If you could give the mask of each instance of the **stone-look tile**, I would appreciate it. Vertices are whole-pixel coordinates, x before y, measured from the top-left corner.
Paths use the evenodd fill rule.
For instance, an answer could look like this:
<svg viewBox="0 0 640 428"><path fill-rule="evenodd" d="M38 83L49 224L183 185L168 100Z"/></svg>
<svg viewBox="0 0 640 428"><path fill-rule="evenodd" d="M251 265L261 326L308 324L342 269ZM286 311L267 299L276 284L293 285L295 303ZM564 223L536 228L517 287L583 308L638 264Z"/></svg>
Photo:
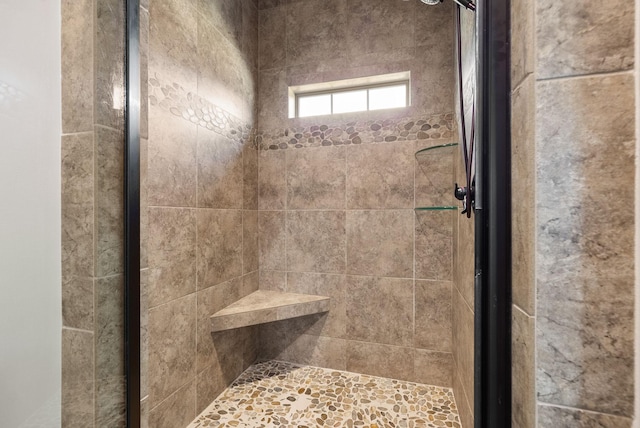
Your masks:
<svg viewBox="0 0 640 428"><path fill-rule="evenodd" d="M512 427L534 427L536 415L535 368L535 319L526 315L520 308L513 306L512 313Z"/></svg>
<svg viewBox="0 0 640 428"><path fill-rule="evenodd" d="M469 400L465 393L457 368L454 365L453 388L461 422L462 427L474 427L474 413L473 404ZM513 427L517 428L521 427Z"/></svg>
<svg viewBox="0 0 640 428"><path fill-rule="evenodd" d="M542 82L537 84L538 110L536 118L537 152L537 246L536 251L537 311L537 389L539 401L627 416L633 414L633 380L627 368L633 366L633 234L634 226L633 211L629 209L629 201L633 200L633 187L627 184L634 173L633 76L624 74L613 76L595 77Z"/></svg>
<svg viewBox="0 0 640 428"><path fill-rule="evenodd" d="M93 342L94 336L92 332L73 330L62 328L62 426L78 428L93 426L94 408L94 361Z"/></svg>
<svg viewBox="0 0 640 428"><path fill-rule="evenodd" d="M96 380L95 397L95 427L126 427L126 378L123 376L100 379Z"/></svg>
<svg viewBox="0 0 640 428"><path fill-rule="evenodd" d="M149 139L149 89L148 85L149 79L149 24L150 26L148 9L141 7L140 12L140 78L141 84L140 91L141 100L140 111L140 133L142 139Z"/></svg>
<svg viewBox="0 0 640 428"><path fill-rule="evenodd" d="M634 62L633 44L634 36L634 6L632 2L616 0L603 9L598 2L587 2L579 3L545 0L536 2L537 42L537 78L546 78L573 75L597 73L632 69Z"/></svg>
<svg viewBox="0 0 640 428"><path fill-rule="evenodd" d="M196 382L196 414L201 412L228 386L224 383L224 379L217 372L217 366L209 366L196 376Z"/></svg>
<svg viewBox="0 0 640 428"><path fill-rule="evenodd" d="M93 69L94 65L93 50L93 33L94 3L90 0L62 0L61 5L62 23L61 27L62 69L62 133L72 133L92 130L94 101L93 94Z"/></svg>
<svg viewBox="0 0 640 428"><path fill-rule="evenodd" d="M474 315L471 309L464 300L460 293L454 291L452 294L452 308L453 354L455 365L455 370L465 394L470 404L474 402Z"/></svg>
<svg viewBox="0 0 640 428"><path fill-rule="evenodd" d="M414 145L411 141L402 143L350 146L347 151L347 208L352 209L414 208Z"/></svg>
<svg viewBox="0 0 640 428"><path fill-rule="evenodd" d="M446 211L421 211L415 213L416 230L415 243L415 278L435 280L452 280L453 276L452 268L453 240L453 216L457 214L453 211L444 210Z"/></svg>
<svg viewBox="0 0 640 428"><path fill-rule="evenodd" d="M420 383L448 387L453 387L453 358L451 353L435 352L419 349L415 349L414 372L414 381Z"/></svg>
<svg viewBox="0 0 640 428"><path fill-rule="evenodd" d="M452 286L451 282L435 281L415 281L415 325L414 346L425 349L451 353L452 337L452 315L451 300Z"/></svg>
<svg viewBox="0 0 640 428"><path fill-rule="evenodd" d="M95 160L96 164L95 209L95 270L96 276L104 276L122 273L124 269L124 241L123 218L124 214L123 201L124 159L124 132L95 126Z"/></svg>
<svg viewBox="0 0 640 428"><path fill-rule="evenodd" d="M475 246L474 231L474 218L467 218L466 215L458 215L459 234L457 241L457 263L455 271L456 281L455 280L456 287L463 297L469 307L474 307L475 297L474 277L475 273L474 244Z"/></svg>
<svg viewBox="0 0 640 428"><path fill-rule="evenodd" d="M287 270L301 272L342 273L345 268L345 211L287 211L287 225L286 252Z"/></svg>
<svg viewBox="0 0 640 428"><path fill-rule="evenodd" d="M198 130L197 162L198 168L197 184L198 188L198 207L222 209L241 209L243 205L243 169L242 146L220 134L206 130L201 127Z"/></svg>
<svg viewBox="0 0 640 428"><path fill-rule="evenodd" d="M197 138L197 126L173 115L162 111L159 106L150 106L150 125L148 151L148 190L149 206L194 207L196 202L196 187L197 169L196 160Z"/></svg>
<svg viewBox="0 0 640 428"><path fill-rule="evenodd" d="M414 284L412 279L381 278L358 276L348 276L346 296L347 337L351 340L357 340L403 346L412 346L413 342L414 311L413 290Z"/></svg>
<svg viewBox="0 0 640 428"><path fill-rule="evenodd" d="M140 141L140 263L141 269L148 268L149 230L149 214L148 191L148 140L142 138Z"/></svg>
<svg viewBox="0 0 640 428"><path fill-rule="evenodd" d="M415 155L416 160L415 177L415 207L422 207L453 206L459 205L454 196L453 188L456 181L454 175L454 159L457 152L462 151L459 145L454 146L433 148L427 151L423 151ZM450 143L439 140L431 142L427 141L417 141L415 144L415 152L430 147L438 146Z"/></svg>
<svg viewBox="0 0 640 428"><path fill-rule="evenodd" d="M423 5L418 5L413 2L391 3L385 0L356 0L347 2L348 8L346 21L347 25L347 36L350 57L364 54L398 50L408 47L413 47L415 43L415 31L416 23L415 18L416 8Z"/></svg>
<svg viewBox="0 0 640 428"><path fill-rule="evenodd" d="M243 274L257 271L259 267L258 236L258 214L257 210L243 210L243 238L242 242L243 262Z"/></svg>
<svg viewBox="0 0 640 428"><path fill-rule="evenodd" d="M412 381L414 377L414 348L399 347L381 344L368 343L355 341L349 341L347 345L347 370L351 372L361 373L376 376L388 377L395 379Z"/></svg>
<svg viewBox="0 0 640 428"><path fill-rule="evenodd" d="M155 307L194 292L196 288L196 210L184 208L169 208L160 207L149 209L149 270L150 274L149 283L149 307Z"/></svg>
<svg viewBox="0 0 640 428"><path fill-rule="evenodd" d="M274 69L261 70L259 73L258 88L258 122L261 130L266 130L280 128L282 127L282 122L288 119L288 85L284 68L276 68Z"/></svg>
<svg viewBox="0 0 640 428"><path fill-rule="evenodd" d="M286 190L286 166L285 153L280 151L260 151L258 161L259 169L259 210L278 210L285 209L287 188Z"/></svg>
<svg viewBox="0 0 640 428"><path fill-rule="evenodd" d="M330 337L302 334L286 347L275 359L297 363L339 370L346 370L346 353L347 341Z"/></svg>
<svg viewBox="0 0 640 428"><path fill-rule="evenodd" d="M346 0L326 0L321 3L317 3L312 0L305 0L291 3L287 7L286 25L287 33L286 44L287 48L286 57L288 65L292 65L322 61L326 58L338 58L347 56L347 47L345 43L347 32Z"/></svg>
<svg viewBox="0 0 640 428"><path fill-rule="evenodd" d="M243 208L246 210L258 210L258 190L259 186L258 175L258 152L252 144L245 143L243 147Z"/></svg>
<svg viewBox="0 0 640 428"><path fill-rule="evenodd" d="M220 33L226 37L231 44L239 48L242 41L242 17L242 2L235 0L216 0L212 1L206 0L197 0L198 9L204 18L217 29Z"/></svg>
<svg viewBox="0 0 640 428"><path fill-rule="evenodd" d="M512 153L512 254L513 302L529 314L534 316L535 306L535 238L535 185L535 82L533 76L529 76L512 94L512 125L511 129Z"/></svg>
<svg viewBox="0 0 640 428"><path fill-rule="evenodd" d="M434 114L454 111L454 86L451 82L451 76L455 75L452 49L443 46L439 46L428 51L429 55L419 55L411 61L412 93L411 99L413 111L417 113ZM424 51L425 47L421 47L419 51Z"/></svg>
<svg viewBox="0 0 640 428"><path fill-rule="evenodd" d="M348 321L346 312L347 302L347 284L345 275L305 273L288 272L286 278L286 291L296 293L326 296L331 297L329 312L320 318L316 324L307 330L306 334L325 336L337 338L345 338Z"/></svg>
<svg viewBox="0 0 640 428"><path fill-rule="evenodd" d="M432 50L438 49L444 52L452 52L454 40L454 32L450 31L454 26L454 12L455 4L449 2L445 2L437 7L424 7L418 4L413 12L416 20L415 31L415 42L417 49L416 54L421 56L421 52L428 52L419 48L429 48L428 53Z"/></svg>
<svg viewBox="0 0 640 428"><path fill-rule="evenodd" d="M180 388L190 379L195 378L196 336L196 295L192 294L152 309L149 312L149 395L150 405L154 408L170 395ZM151 416L152 421L154 411Z"/></svg>
<svg viewBox="0 0 640 428"><path fill-rule="evenodd" d="M159 2L151 2L149 10L150 17L149 40L149 76L160 76L169 82L176 83L193 91L197 88L197 55L193 55L197 50L198 15L196 5L196 0L171 0Z"/></svg>
<svg viewBox="0 0 640 428"><path fill-rule="evenodd" d="M258 59L259 69L267 69L277 67L281 67L286 64L286 26L287 24L285 7L272 8L261 10L259 17L259 50Z"/></svg>
<svg viewBox="0 0 640 428"><path fill-rule="evenodd" d="M215 313L241 298L242 277L238 277L218 285L199 291L197 297L198 301L197 306L198 317L197 324L197 361L196 365L198 372L220 361L218 360L232 358L232 345L235 344L233 335L212 335L210 317ZM217 353L222 350L221 354Z"/></svg>
<svg viewBox="0 0 640 428"><path fill-rule="evenodd" d="M123 279L122 275L97 279L95 283L95 340L96 366L95 375L97 380L124 376L123 356L124 352L124 340L123 336L124 326L124 312Z"/></svg>
<svg viewBox="0 0 640 428"><path fill-rule="evenodd" d="M263 10L265 10L284 5L289 1L287 0L258 0L258 7L261 12L261 14Z"/></svg>
<svg viewBox="0 0 640 428"><path fill-rule="evenodd" d="M576 409L555 407L550 405L538 404L538 427L550 427L555 426L589 428L630 428L632 425L632 420L628 418L617 416L580 410Z"/></svg>
<svg viewBox="0 0 640 428"><path fill-rule="evenodd" d="M244 297L254 292L259 290L260 278L259 271L254 271L248 274L242 276L243 281L240 292L240 298Z"/></svg>
<svg viewBox="0 0 640 428"><path fill-rule="evenodd" d="M171 395L165 400L150 410L149 415L149 427L158 428L174 428L188 425L194 419L197 414L195 405L196 401L196 382L191 380Z"/></svg>
<svg viewBox="0 0 640 428"><path fill-rule="evenodd" d="M148 387L149 379L148 375L149 353L149 269L143 269L140 274L140 373L140 393L141 397L148 397Z"/></svg>
<svg viewBox="0 0 640 428"><path fill-rule="evenodd" d="M243 35L242 46L243 57L250 68L256 72L259 66L259 32L259 21L260 17L256 5L251 2L241 2L243 15L242 26ZM257 77L255 81L257 84Z"/></svg>
<svg viewBox="0 0 640 428"><path fill-rule="evenodd" d="M346 156L344 147L324 147L322 148L311 148L303 150L286 150L287 191L287 209L345 209L345 168Z"/></svg>
<svg viewBox="0 0 640 428"><path fill-rule="evenodd" d="M125 89L125 72L124 68L125 56L125 9L120 0L102 0L95 3L95 17L94 21L95 29L94 58L94 106L95 123L117 129L124 129Z"/></svg>
<svg viewBox="0 0 640 428"><path fill-rule="evenodd" d="M347 273L358 275L370 275L409 278L413 278L414 238L414 215L413 210L390 210L386 211L347 211Z"/></svg>
<svg viewBox="0 0 640 428"><path fill-rule="evenodd" d="M88 330L93 330L94 316L93 296L94 278L68 277L62 279L62 316L63 326L73 328Z"/></svg>
<svg viewBox="0 0 640 428"><path fill-rule="evenodd" d="M284 211L259 211L258 216L259 250L259 263L260 269L285 271L286 267L286 259L285 255L286 247L286 229L285 231L286 215Z"/></svg>
<svg viewBox="0 0 640 428"><path fill-rule="evenodd" d="M511 20L519 24L511 26L511 83L513 88L519 85L525 77L533 73L535 68L536 43L535 26L535 6L536 2L532 0L514 0L511 4ZM518 122L512 121L514 124Z"/></svg>
<svg viewBox="0 0 640 428"><path fill-rule="evenodd" d="M243 249L243 227L241 210L218 210L200 209L197 213L197 288L202 289L212 286L242 275Z"/></svg>
<svg viewBox="0 0 640 428"><path fill-rule="evenodd" d="M284 292L287 291L287 273L282 271L260 270L259 288L260 290L275 291L280 291Z"/></svg>
<svg viewBox="0 0 640 428"><path fill-rule="evenodd" d="M141 408L140 425L141 428L149 428L149 414L148 397L146 397L141 400L141 405L140 403Z"/></svg>

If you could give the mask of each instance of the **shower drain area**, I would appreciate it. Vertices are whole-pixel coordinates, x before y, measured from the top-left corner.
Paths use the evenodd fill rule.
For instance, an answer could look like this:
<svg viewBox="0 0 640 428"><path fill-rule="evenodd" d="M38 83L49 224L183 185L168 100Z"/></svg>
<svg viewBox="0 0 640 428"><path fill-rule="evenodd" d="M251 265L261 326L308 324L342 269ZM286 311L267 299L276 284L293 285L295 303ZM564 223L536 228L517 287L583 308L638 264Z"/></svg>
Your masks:
<svg viewBox="0 0 640 428"><path fill-rule="evenodd" d="M204 411L188 428L215 427L349 427L385 428L390 427L416 428L421 427L444 427L461 428L460 421L452 389L328 369L299 365L278 361L268 361L251 366Z"/></svg>

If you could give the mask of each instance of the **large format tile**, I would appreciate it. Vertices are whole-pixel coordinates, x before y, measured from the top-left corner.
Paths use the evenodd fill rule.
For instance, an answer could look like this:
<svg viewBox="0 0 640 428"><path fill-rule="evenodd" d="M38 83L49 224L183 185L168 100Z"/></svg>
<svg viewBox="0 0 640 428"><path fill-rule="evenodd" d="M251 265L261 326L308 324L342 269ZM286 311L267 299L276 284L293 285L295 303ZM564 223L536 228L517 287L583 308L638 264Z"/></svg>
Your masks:
<svg viewBox="0 0 640 428"><path fill-rule="evenodd" d="M401 143L371 144L349 147L347 151L347 207L351 209L414 208L414 145L411 141Z"/></svg>
<svg viewBox="0 0 640 428"><path fill-rule="evenodd" d="M198 289L203 289L223 282L242 275L243 251L243 237L242 210L218 210L200 209L197 213L197 281Z"/></svg>
<svg viewBox="0 0 640 428"><path fill-rule="evenodd" d="M288 83L286 80L286 74L284 66L278 68L263 70L259 71L258 90L258 100L257 104L258 114L258 121L261 131L270 130L282 128L283 121L286 121L288 117Z"/></svg>
<svg viewBox="0 0 640 428"><path fill-rule="evenodd" d="M258 205L260 210L280 210L285 209L286 203L286 163L284 151L261 151L258 158L259 174L259 201Z"/></svg>
<svg viewBox="0 0 640 428"><path fill-rule="evenodd" d="M247 2L234 0L197 0L198 9L203 17L219 31L223 35L227 38L230 43L238 49L240 49L243 35L242 30L242 4Z"/></svg>
<svg viewBox="0 0 640 428"><path fill-rule="evenodd" d="M160 428L172 428L186 426L196 416L196 388L195 381L191 380L163 401L149 411L149 427Z"/></svg>
<svg viewBox="0 0 640 428"><path fill-rule="evenodd" d="M446 352L451 352L452 338L452 318L451 300L452 286L451 282L439 281L415 281L415 325L414 346L425 349Z"/></svg>
<svg viewBox="0 0 640 428"><path fill-rule="evenodd" d="M150 310L149 315L149 395L150 405L154 408L173 393L195 377L196 349L196 298L195 293Z"/></svg>
<svg viewBox="0 0 640 428"><path fill-rule="evenodd" d="M243 207L243 187L244 183L243 170L242 148L240 144L217 133L209 131L199 126L198 131L197 161L198 167L198 177L197 181L198 189L198 206L207 208L228 209L239 209Z"/></svg>
<svg viewBox="0 0 640 428"><path fill-rule="evenodd" d="M415 239L415 276L420 279L441 280L447 281L453 279L452 265L453 253L453 215L457 214L453 211L444 210L446 211L424 211L416 212L415 217L416 226Z"/></svg>
<svg viewBox="0 0 640 428"><path fill-rule="evenodd" d="M82 427L93 426L94 406L94 351L93 344L94 334L90 332L62 328L62 343L61 378L62 398L62 424L66 427Z"/></svg>
<svg viewBox="0 0 640 428"><path fill-rule="evenodd" d="M528 316L518 308L514 306L512 310L512 426L517 427L531 427L535 426L536 410L535 373L535 319Z"/></svg>
<svg viewBox="0 0 640 428"><path fill-rule="evenodd" d="M400 347L382 344L369 343L356 341L348 341L347 346L347 370L351 372L361 373L369 375L386 377L401 380L413 381L414 377L414 348Z"/></svg>
<svg viewBox="0 0 640 428"><path fill-rule="evenodd" d="M351 340L359 340L368 342L383 343L402 346L413 346L413 340L414 311L413 304L413 279L381 278L358 276L347 276L347 283L346 309L347 323L347 337Z"/></svg>
<svg viewBox="0 0 640 428"><path fill-rule="evenodd" d="M122 427L126 426L126 377L122 375L120 376L97 380L95 390L95 427Z"/></svg>
<svg viewBox="0 0 640 428"><path fill-rule="evenodd" d="M310 148L299 150L286 150L287 194L287 209L345 209L345 147L322 147L320 148Z"/></svg>
<svg viewBox="0 0 640 428"><path fill-rule="evenodd" d="M562 76L598 73L632 69L634 62L633 44L634 36L634 3L623 0L614 0L605 7L598 1L572 2L557 2L550 0L537 1L537 70L538 78L546 78Z"/></svg>
<svg viewBox="0 0 640 428"><path fill-rule="evenodd" d="M414 215L413 210L389 210L385 211L347 211L347 273L357 275L371 275L409 278L413 278L414 238Z"/></svg>
<svg viewBox="0 0 640 428"><path fill-rule="evenodd" d="M533 73L535 68L536 51L535 18L535 6L536 2L533 0L514 0L511 4L511 20L519 25L511 25L511 83L513 88L520 84L525 77ZM525 123L512 121L521 126Z"/></svg>
<svg viewBox="0 0 640 428"><path fill-rule="evenodd" d="M454 87L451 76L455 76L452 50L443 45L439 45L429 50L427 54L422 54L411 60L412 93L411 102L413 111L417 113L432 114L439 114L454 111ZM419 50L425 50L422 46Z"/></svg>
<svg viewBox="0 0 640 428"><path fill-rule="evenodd" d="M258 152L252 142L245 142L243 149L243 208L246 210L258 210L258 189L259 185L258 168ZM256 138L253 135L252 138Z"/></svg>
<svg viewBox="0 0 640 428"><path fill-rule="evenodd" d="M459 378L460 386L464 391L469 403L474 403L474 314L471 309L464 300L460 293L454 291L452 297L453 356L456 367L456 373Z"/></svg>
<svg viewBox="0 0 640 428"><path fill-rule="evenodd" d="M629 201L633 200L633 187L627 184L634 173L633 78L629 73L616 75L542 82L537 85L538 109L536 120L537 149L537 246L536 251L537 311L537 393L540 401L626 416L633 414L633 380L628 371L633 364L633 291L634 287L633 252L634 213L629 208Z"/></svg>
<svg viewBox="0 0 640 428"><path fill-rule="evenodd" d="M123 356L124 352L124 339L123 335L125 314L124 312L123 275L119 275L110 277L97 279L95 283L95 361L96 367L95 372L96 380L120 377L125 375Z"/></svg>
<svg viewBox="0 0 640 428"><path fill-rule="evenodd" d="M260 69L267 69L277 67L282 67L286 65L286 7L279 7L261 10L259 16L259 41L258 60Z"/></svg>
<svg viewBox="0 0 640 428"><path fill-rule="evenodd" d="M149 226L150 230L149 239L149 306L153 307L194 292L196 288L196 209L159 207L150 209L149 216Z"/></svg>
<svg viewBox="0 0 640 428"><path fill-rule="evenodd" d="M445 352L436 352L419 349L415 349L414 372L414 381L420 383L448 387L453 387L453 374L454 364L452 354Z"/></svg>
<svg viewBox="0 0 640 428"><path fill-rule="evenodd" d="M242 243L243 247L243 274L257 271L259 267L259 254L258 250L259 246L258 237L258 214L257 210L243 210L243 239Z"/></svg>
<svg viewBox="0 0 640 428"><path fill-rule="evenodd" d="M259 211L258 216L259 252L259 263L260 269L286 271L286 231L285 227L286 219L286 213L283 211Z"/></svg>
<svg viewBox="0 0 640 428"><path fill-rule="evenodd" d="M259 27L259 14L256 2L242 2L242 14L243 12L242 29L243 33L242 48L243 56L250 68L254 70L256 77L257 75L259 56L259 36L260 32ZM257 78L255 80L257 84Z"/></svg>
<svg viewBox="0 0 640 428"><path fill-rule="evenodd" d="M287 211L287 235L286 246L288 271L307 272L338 273L344 272L345 266L345 211Z"/></svg>
<svg viewBox="0 0 640 428"><path fill-rule="evenodd" d="M589 428L630 428L632 425L632 420L628 418L612 415L585 411L577 409L557 407L541 404L538 407L538 427L550 427L555 426Z"/></svg>

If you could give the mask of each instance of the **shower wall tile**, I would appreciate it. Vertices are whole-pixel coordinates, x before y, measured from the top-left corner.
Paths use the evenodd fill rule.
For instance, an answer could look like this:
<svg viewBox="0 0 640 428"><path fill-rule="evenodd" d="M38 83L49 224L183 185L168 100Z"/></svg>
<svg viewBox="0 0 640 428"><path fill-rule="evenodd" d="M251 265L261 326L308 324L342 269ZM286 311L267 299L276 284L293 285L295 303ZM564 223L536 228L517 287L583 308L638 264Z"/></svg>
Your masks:
<svg viewBox="0 0 640 428"><path fill-rule="evenodd" d="M148 397L148 388L149 378L148 374L149 354L149 273L149 269L143 269L140 274L140 373L140 391L141 397Z"/></svg>
<svg viewBox="0 0 640 428"><path fill-rule="evenodd" d="M149 304L152 308L194 292L196 288L196 209L152 207L149 211L150 228L149 249Z"/></svg>
<svg viewBox="0 0 640 428"><path fill-rule="evenodd" d="M258 214L257 210L243 210L243 238L242 242L243 250L243 274L257 271L259 269L258 234Z"/></svg>
<svg viewBox="0 0 640 428"><path fill-rule="evenodd" d="M259 290L280 291L285 292L287 289L287 272L282 271L278 271L264 270L261 269L259 275Z"/></svg>
<svg viewBox="0 0 640 428"><path fill-rule="evenodd" d="M414 355L415 351L413 348L393 346L389 345L354 341L349 341L347 347L347 371L391 378L401 380L412 380L414 377Z"/></svg>
<svg viewBox="0 0 640 428"><path fill-rule="evenodd" d="M124 315L123 275L118 275L95 280L95 361L96 367L95 372L97 387L103 380L125 376L123 356L124 352Z"/></svg>
<svg viewBox="0 0 640 428"><path fill-rule="evenodd" d="M149 245L149 214L148 191L148 139L141 139L140 142L140 263L141 269L146 269L149 265L148 255Z"/></svg>
<svg viewBox="0 0 640 428"><path fill-rule="evenodd" d="M535 167L536 160L535 122L530 119L535 117L535 82L533 76L529 76L522 84L513 91L512 96L512 192L512 294L513 303L530 315L534 315L535 309L535 240L531 237L535 236L535 194L536 190Z"/></svg>
<svg viewBox="0 0 640 428"><path fill-rule="evenodd" d="M159 76L168 81L177 83L191 91L195 91L197 87L197 55L193 55L198 50L198 15L196 5L196 0L169 0L158 2L151 2L149 9L150 18L149 39L149 76L154 77Z"/></svg>
<svg viewBox="0 0 640 428"><path fill-rule="evenodd" d="M281 210L285 208L287 194L286 181L286 162L285 153L280 151L260 151L258 160L259 170L259 210Z"/></svg>
<svg viewBox="0 0 640 428"><path fill-rule="evenodd" d="M260 70L258 85L258 99L257 104L258 112L257 119L261 130L277 129L282 127L282 123L287 120L288 114L288 84L284 67Z"/></svg>
<svg viewBox="0 0 640 428"><path fill-rule="evenodd" d="M287 208L292 210L301 209L345 209L346 154L344 147L328 148L312 148L304 150L286 150L287 193Z"/></svg>
<svg viewBox="0 0 640 428"><path fill-rule="evenodd" d="M227 385L224 381L224 378L217 373L218 367L214 365L206 368L196 376L196 414L200 414L221 392L223 392Z"/></svg>
<svg viewBox="0 0 640 428"><path fill-rule="evenodd" d="M335 338L305 334L301 334L286 347L284 351L274 358L289 361L294 361L300 364L323 367L339 370L345 370L347 366L346 355L347 341Z"/></svg>
<svg viewBox="0 0 640 428"><path fill-rule="evenodd" d="M143 3L149 0L142 0L140 11L140 42L139 46L140 50L140 80L141 84L140 91L141 100L140 111L140 130L141 138L145 139L149 139L149 91L148 87L149 75L149 33L150 19L148 9L148 5L143 7Z"/></svg>
<svg viewBox="0 0 640 428"><path fill-rule="evenodd" d="M453 215L458 215L457 213L446 210L445 211L427 212L415 212L415 225L416 229L415 248L416 257L415 270L415 276L420 279L441 280L447 281L452 280L453 226Z"/></svg>
<svg viewBox="0 0 640 428"><path fill-rule="evenodd" d="M258 57L259 51L259 16L257 6L254 2L242 2L242 29L243 33L242 48L243 57L249 67L254 73L254 82L257 82L257 72L259 61ZM252 102L252 107L255 105Z"/></svg>
<svg viewBox="0 0 640 428"><path fill-rule="evenodd" d="M418 48L416 57L410 61L411 78L413 82L411 102L414 113L428 115L454 111L454 86L452 76L455 76L452 45L447 45L445 38L444 44L429 50L429 55L421 54L423 47Z"/></svg>
<svg viewBox="0 0 640 428"><path fill-rule="evenodd" d="M413 142L401 142L403 143L350 146L347 150L347 207L351 209L414 208L414 155L415 151Z"/></svg>
<svg viewBox="0 0 640 428"><path fill-rule="evenodd" d="M73 328L90 331L93 330L94 316L94 307L93 303L94 289L94 282L93 278L85 278L72 276L62 278L62 318L63 326Z"/></svg>
<svg viewBox="0 0 640 428"><path fill-rule="evenodd" d="M413 210L372 210L370 211L347 211L347 273L354 275L370 275L390 277L413 278L414 241Z"/></svg>
<svg viewBox="0 0 640 428"><path fill-rule="evenodd" d="M241 46L243 34L242 31L243 28L242 4L246 2L234 0L218 0L214 1L204 0L196 0L198 9L204 19L225 37L233 46Z"/></svg>
<svg viewBox="0 0 640 428"><path fill-rule="evenodd" d="M531 317L514 305L512 309L512 427L534 427L536 418L536 396L535 373L535 319Z"/></svg>
<svg viewBox="0 0 640 428"><path fill-rule="evenodd" d="M196 407L196 385L194 379L183 386L159 404L150 410L149 415L149 427L160 428L172 428L186 426L197 416Z"/></svg>
<svg viewBox="0 0 640 428"><path fill-rule="evenodd" d="M453 49L454 37L454 32L452 28L455 4L450 2L445 2L435 7L424 7L418 4L412 12L415 14L415 43L417 48L416 55L421 55L425 52L430 52L435 49L440 49L444 52L449 48Z"/></svg>
<svg viewBox="0 0 640 428"><path fill-rule="evenodd" d="M536 2L537 44L537 79L565 76L599 73L632 69L634 64L634 3L623 0L616 0L604 7L598 1L587 1L579 3L569 2L556 2L549 0Z"/></svg>
<svg viewBox="0 0 640 428"><path fill-rule="evenodd" d="M414 376L415 382L446 387L453 387L453 382L452 378L454 364L452 354L445 352L436 352L419 349L415 349L414 372Z"/></svg>
<svg viewBox="0 0 640 428"><path fill-rule="evenodd" d="M253 144L245 144L243 147L243 152L242 156L243 160L243 208L246 210L258 210L258 188L259 184L258 175L258 152Z"/></svg>
<svg viewBox="0 0 640 428"><path fill-rule="evenodd" d="M467 304L460 293L454 291L452 298L453 355L457 375L460 379L460 385L470 404L474 402L474 315L471 308Z"/></svg>
<svg viewBox="0 0 640 428"><path fill-rule="evenodd" d="M159 107L151 105L149 114L151 126L149 135L148 160L149 164L148 173L148 190L149 206L194 207L196 202L196 189L197 167L196 153L197 147L197 126L180 118L164 112Z"/></svg>
<svg viewBox="0 0 640 428"><path fill-rule="evenodd" d="M95 401L96 405L95 412L95 427L112 426L126 426L126 379L123 375L100 380L97 381L95 392Z"/></svg>
<svg viewBox="0 0 640 428"><path fill-rule="evenodd" d="M196 335L196 294L192 294L149 310L149 400L152 407L151 416L151 421L154 420L154 408L186 383L195 377Z"/></svg>
<svg viewBox="0 0 640 428"><path fill-rule="evenodd" d="M415 182L415 207L444 206L455 206L459 205L458 201L454 198L453 183L457 182L454 172L454 162L463 160L455 160L455 153L461 151L460 146L454 146L450 148L433 149L437 151L420 155L416 155ZM458 141L452 140L418 141L415 144L415 153L426 148L457 142Z"/></svg>
<svg viewBox="0 0 640 428"><path fill-rule="evenodd" d="M537 245L536 252L537 310L537 388L539 401L631 417L633 411L633 380L627 368L633 366L633 238L634 222L629 203L633 198L633 186L629 186L629 179L634 175L634 116L633 77L629 74L541 82L537 84L538 111L536 115L537 155Z"/></svg>
<svg viewBox="0 0 640 428"><path fill-rule="evenodd" d="M473 403L469 401L468 397L465 394L460 375L460 370L454 365L453 388L462 426L465 427L474 427L474 416Z"/></svg>
<svg viewBox="0 0 640 428"><path fill-rule="evenodd" d="M283 66L286 62L286 11L285 7L262 9L259 15L259 49L258 60L260 69L268 69Z"/></svg>
<svg viewBox="0 0 640 428"><path fill-rule="evenodd" d="M96 235L95 246L95 273L98 277L123 273L124 225L123 191L124 173L124 132L111 129L96 125L95 130L94 152L95 156L95 231Z"/></svg>
<svg viewBox="0 0 640 428"><path fill-rule="evenodd" d="M456 287L466 303L470 308L474 307L475 298L474 277L475 273L474 244L475 225L474 218L469 219L464 215L458 215L458 223L459 233L457 245L458 263L455 269L456 277Z"/></svg>
<svg viewBox="0 0 640 428"><path fill-rule="evenodd" d="M382 278L359 276L348 276L346 297L347 337L351 340L356 340L402 346L413 346L413 321L414 313L413 290L414 284L413 279Z"/></svg>
<svg viewBox="0 0 640 428"><path fill-rule="evenodd" d="M94 413L94 359L93 344L94 336L93 332L88 332L63 328L62 333L62 425L66 427L93 427Z"/></svg>
<svg viewBox="0 0 640 428"><path fill-rule="evenodd" d="M286 244L286 230L285 226L286 220L286 213L283 211L259 211L258 216L259 250L259 263L260 269L286 271L286 256L285 252Z"/></svg>
<svg viewBox="0 0 640 428"><path fill-rule="evenodd" d="M563 426L571 427L598 428L630 428L633 421L629 418L568 408L557 407L541 404L538 407L538 427Z"/></svg>
<svg viewBox="0 0 640 428"><path fill-rule="evenodd" d="M512 89L515 89L526 77L534 72L536 56L535 11L536 3L532 0L514 0L511 4L511 21L519 24L511 26L511 81ZM518 122L512 120L512 123L517 124Z"/></svg>
<svg viewBox="0 0 640 428"><path fill-rule="evenodd" d="M222 209L241 209L243 205L243 188L244 184L243 173L242 145L214 132L199 128L198 133L197 158L198 175L197 180L198 192L197 190L198 207Z"/></svg>
<svg viewBox="0 0 640 428"><path fill-rule="evenodd" d="M61 0L62 23L61 27L62 71L61 81L62 87L62 130L63 134L87 131L93 131L93 110L94 106L93 83L93 68L94 64L93 41L94 27L93 29L94 2L90 0Z"/></svg>
<svg viewBox="0 0 640 428"><path fill-rule="evenodd" d="M345 211L288 211L286 221L286 265L288 271L307 272L337 273L344 272L345 264Z"/></svg>
<svg viewBox="0 0 640 428"><path fill-rule="evenodd" d="M452 352L452 310L451 305L452 283L448 281L431 281L415 280L415 323L414 346L421 349L435 350L448 353Z"/></svg>
<svg viewBox="0 0 640 428"><path fill-rule="evenodd" d="M242 275L243 246L242 210L202 210L197 210L197 285L200 290L223 282Z"/></svg>

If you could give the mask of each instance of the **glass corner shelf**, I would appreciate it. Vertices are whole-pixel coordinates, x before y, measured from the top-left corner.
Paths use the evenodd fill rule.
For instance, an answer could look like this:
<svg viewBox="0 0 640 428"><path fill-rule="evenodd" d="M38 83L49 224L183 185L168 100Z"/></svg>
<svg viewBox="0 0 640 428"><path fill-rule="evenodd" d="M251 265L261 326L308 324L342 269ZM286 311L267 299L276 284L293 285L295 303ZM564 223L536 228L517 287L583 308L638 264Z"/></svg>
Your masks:
<svg viewBox="0 0 640 428"><path fill-rule="evenodd" d="M458 146L458 143L448 143L450 144L446 144L434 146L426 148L420 150L415 153L415 156L418 157L425 154L430 153L435 150L438 151L438 149L442 150Z"/></svg>
<svg viewBox="0 0 640 428"><path fill-rule="evenodd" d="M431 206L427 207L418 207L414 208L415 212L434 211L447 211L458 210L458 206Z"/></svg>

